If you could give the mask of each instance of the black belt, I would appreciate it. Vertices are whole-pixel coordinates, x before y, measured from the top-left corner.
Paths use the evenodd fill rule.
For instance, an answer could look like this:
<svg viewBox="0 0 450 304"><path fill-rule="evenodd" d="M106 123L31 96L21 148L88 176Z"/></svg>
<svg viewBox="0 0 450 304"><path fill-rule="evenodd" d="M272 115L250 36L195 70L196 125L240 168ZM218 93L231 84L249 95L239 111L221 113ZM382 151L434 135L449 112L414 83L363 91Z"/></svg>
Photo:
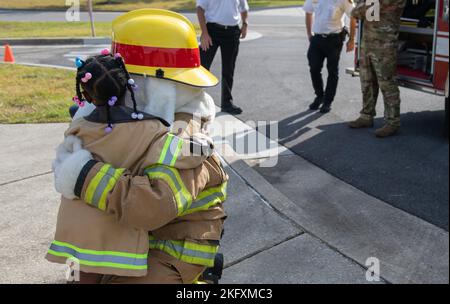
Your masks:
<svg viewBox="0 0 450 304"><path fill-rule="evenodd" d="M236 29L240 27L238 25L232 26L220 25L222 24L208 22L207 25L211 25L218 28L225 29Z"/></svg>
<svg viewBox="0 0 450 304"><path fill-rule="evenodd" d="M314 34L316 37L316 35L322 37L322 38L335 37L345 35L348 33L346 28L344 27L341 32L337 33L322 34L318 33L319 34Z"/></svg>
<svg viewBox="0 0 450 304"><path fill-rule="evenodd" d="M314 36L319 36L325 38L338 36L342 35L342 32L338 33L334 33L326 34L314 34Z"/></svg>

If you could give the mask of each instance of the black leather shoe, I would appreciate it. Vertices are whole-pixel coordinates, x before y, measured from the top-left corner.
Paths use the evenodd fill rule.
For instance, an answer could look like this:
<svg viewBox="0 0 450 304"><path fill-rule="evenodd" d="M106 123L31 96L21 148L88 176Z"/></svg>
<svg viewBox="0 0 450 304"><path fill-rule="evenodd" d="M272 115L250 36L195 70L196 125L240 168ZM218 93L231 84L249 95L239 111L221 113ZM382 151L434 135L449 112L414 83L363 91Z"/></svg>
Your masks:
<svg viewBox="0 0 450 304"><path fill-rule="evenodd" d="M222 112L225 112L230 114L237 115L241 114L244 111L241 108L235 105L230 105L232 106L222 107Z"/></svg>
<svg viewBox="0 0 450 304"><path fill-rule="evenodd" d="M327 113L331 111L331 105L327 103L324 103L321 107L320 109L320 113L324 113L323 114Z"/></svg>
<svg viewBox="0 0 450 304"><path fill-rule="evenodd" d="M322 102L322 98L318 97L316 97L313 103L310 104L309 107L310 110L318 110L323 101Z"/></svg>

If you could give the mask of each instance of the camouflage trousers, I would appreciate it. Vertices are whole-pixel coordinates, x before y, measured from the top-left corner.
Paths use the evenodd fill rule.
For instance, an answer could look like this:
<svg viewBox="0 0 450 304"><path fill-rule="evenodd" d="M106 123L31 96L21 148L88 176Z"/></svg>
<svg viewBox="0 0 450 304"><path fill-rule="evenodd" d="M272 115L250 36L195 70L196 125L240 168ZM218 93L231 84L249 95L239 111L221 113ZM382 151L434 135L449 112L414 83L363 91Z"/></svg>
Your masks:
<svg viewBox="0 0 450 304"><path fill-rule="evenodd" d="M400 127L400 93L396 79L397 55L397 48L382 48L384 49L375 48L361 47L360 72L361 87L363 99L363 108L361 112L361 117L367 119L372 119L376 114L376 105L380 88L384 101L384 115L386 123L396 127Z"/></svg>

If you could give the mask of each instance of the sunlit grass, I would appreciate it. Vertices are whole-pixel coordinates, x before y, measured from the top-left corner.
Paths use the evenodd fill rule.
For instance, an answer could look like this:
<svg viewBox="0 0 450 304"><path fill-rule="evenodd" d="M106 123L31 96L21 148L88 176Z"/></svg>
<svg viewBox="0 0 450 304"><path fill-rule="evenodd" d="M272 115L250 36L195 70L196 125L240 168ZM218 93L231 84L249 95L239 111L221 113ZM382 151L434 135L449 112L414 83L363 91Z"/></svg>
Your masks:
<svg viewBox="0 0 450 304"><path fill-rule="evenodd" d="M29 38L42 37L90 37L91 33L90 22L4 22L0 21L0 38L21 38L25 37ZM107 37L111 36L111 22L95 22L95 28L96 36L102 37L103 36Z"/></svg>
<svg viewBox="0 0 450 304"><path fill-rule="evenodd" d="M66 70L49 68L30 67L10 64L0 64L0 123L33 123L56 122L69 122L68 108L72 104L71 99L74 94L75 88L75 72Z"/></svg>
<svg viewBox="0 0 450 304"><path fill-rule="evenodd" d="M94 10L119 11L125 11L143 8L159 8L173 10L177 11L182 10L191 10L195 8L196 0L108 0L93 0ZM0 8L29 9L58 9L60 10L69 8L65 4L65 0L1 0ZM281 6L302 5L305 0L248 0L250 7L266 7ZM81 0L80 2L82 10L86 10L87 0Z"/></svg>

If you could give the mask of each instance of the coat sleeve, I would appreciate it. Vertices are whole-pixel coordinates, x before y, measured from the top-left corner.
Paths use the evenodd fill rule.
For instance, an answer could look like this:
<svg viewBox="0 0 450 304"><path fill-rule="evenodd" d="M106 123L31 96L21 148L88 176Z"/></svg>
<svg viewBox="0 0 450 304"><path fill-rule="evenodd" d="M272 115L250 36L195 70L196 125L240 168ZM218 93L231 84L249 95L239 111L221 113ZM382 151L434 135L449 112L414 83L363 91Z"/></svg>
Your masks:
<svg viewBox="0 0 450 304"><path fill-rule="evenodd" d="M175 219L179 213L174 194L166 181L161 179L151 180L146 176L132 176L127 170L114 168L110 165L95 161L91 161L85 165L78 178L75 188L75 194L83 200L87 204L106 212L115 214L117 220L121 223L128 226L149 231L163 226Z"/></svg>
<svg viewBox="0 0 450 304"><path fill-rule="evenodd" d="M200 193L210 182L210 175L209 168L203 165L191 170L178 170L171 167L160 165L154 165L146 169L144 176L132 176L126 169L114 167L91 159L83 168L79 174L75 188L75 195L88 204L103 211L115 214L118 221L123 224L132 227L149 231L157 229L167 224L187 211Z"/></svg>
<svg viewBox="0 0 450 304"><path fill-rule="evenodd" d="M199 133L194 135L189 138L184 138L168 132L160 132L155 138L147 154L145 164L155 164L172 167L178 169L192 169L200 166L207 157L211 154L214 147L211 140Z"/></svg>

